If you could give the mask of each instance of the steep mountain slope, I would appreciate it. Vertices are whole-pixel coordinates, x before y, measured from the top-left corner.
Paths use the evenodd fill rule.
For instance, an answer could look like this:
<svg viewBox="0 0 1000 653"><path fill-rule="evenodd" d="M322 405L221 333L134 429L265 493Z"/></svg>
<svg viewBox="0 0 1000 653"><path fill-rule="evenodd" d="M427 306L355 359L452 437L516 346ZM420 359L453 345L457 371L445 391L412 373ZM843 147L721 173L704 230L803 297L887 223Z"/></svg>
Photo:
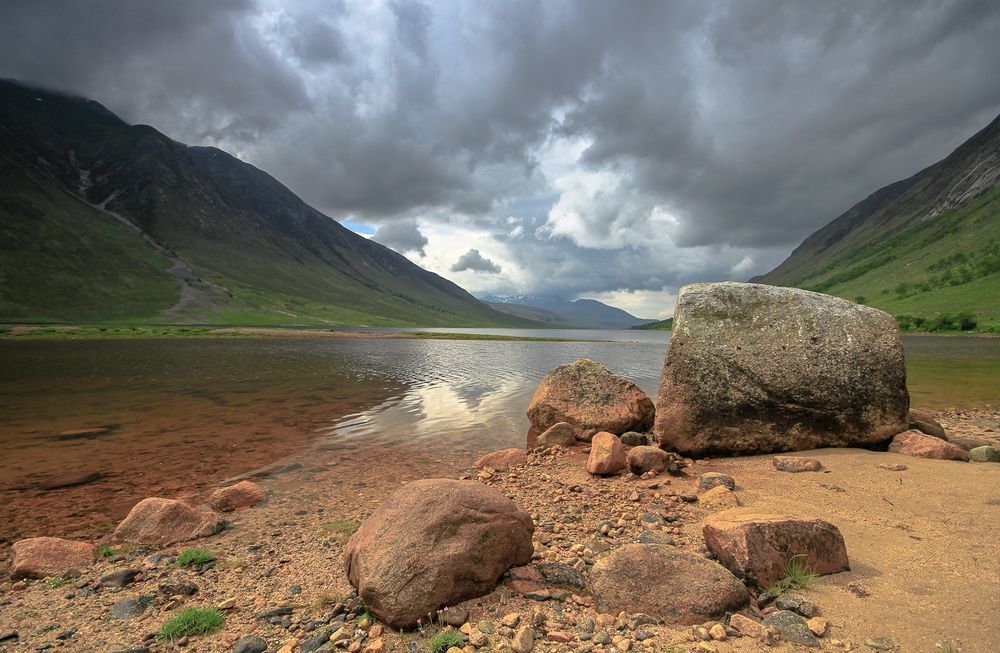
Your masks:
<svg viewBox="0 0 1000 653"><path fill-rule="evenodd" d="M778 268L754 280L764 283L799 287L833 294L886 310L897 316L905 329L971 328L974 322L979 330L1000 330L1000 116L946 158L909 178L880 189L808 238Z"/></svg>
<svg viewBox="0 0 1000 653"><path fill-rule="evenodd" d="M555 312L542 308L520 304L490 301L483 299L483 301L492 308L500 312L545 324L552 327L567 328L586 328L574 323L563 316Z"/></svg>
<svg viewBox="0 0 1000 653"><path fill-rule="evenodd" d="M523 309L504 308L502 305L529 307L546 311L560 316L566 324L582 328L625 329L651 321L636 317L623 310L592 299L580 299L572 301L535 295L522 295L520 296L488 296L480 298L499 310L511 312L516 315L524 315Z"/></svg>
<svg viewBox="0 0 1000 653"><path fill-rule="evenodd" d="M11 81L0 83L0 320L107 321L119 320L273 324L537 325L493 310L454 284L419 267L397 253L353 233L309 206L269 175L217 149L185 146L147 126L126 124L96 102L42 90Z"/></svg>

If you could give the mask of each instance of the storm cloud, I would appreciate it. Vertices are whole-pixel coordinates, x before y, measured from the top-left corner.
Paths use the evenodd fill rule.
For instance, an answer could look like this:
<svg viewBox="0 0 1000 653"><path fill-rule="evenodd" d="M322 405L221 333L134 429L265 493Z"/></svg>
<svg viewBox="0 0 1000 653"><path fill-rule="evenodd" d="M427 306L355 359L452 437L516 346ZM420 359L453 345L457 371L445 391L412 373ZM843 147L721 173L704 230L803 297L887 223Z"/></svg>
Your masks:
<svg viewBox="0 0 1000 653"><path fill-rule="evenodd" d="M269 172L333 218L378 226L374 238L476 292L608 297L645 316L663 315L679 285L696 280L746 278L774 267L800 240L876 189L940 159L1000 112L1000 4L984 0L806 3L781 0L646 2L322 2L318 0L139 3L122 0L32 2L15 0L0 7L0 75L76 92L98 100L131 122L147 123L184 142L218 145ZM455 253L472 250L498 268L490 275L455 266Z"/></svg>
<svg viewBox="0 0 1000 653"><path fill-rule="evenodd" d="M475 271L496 274L501 272L501 268L494 262L486 258L476 249L471 249L462 255L450 269L452 272Z"/></svg>

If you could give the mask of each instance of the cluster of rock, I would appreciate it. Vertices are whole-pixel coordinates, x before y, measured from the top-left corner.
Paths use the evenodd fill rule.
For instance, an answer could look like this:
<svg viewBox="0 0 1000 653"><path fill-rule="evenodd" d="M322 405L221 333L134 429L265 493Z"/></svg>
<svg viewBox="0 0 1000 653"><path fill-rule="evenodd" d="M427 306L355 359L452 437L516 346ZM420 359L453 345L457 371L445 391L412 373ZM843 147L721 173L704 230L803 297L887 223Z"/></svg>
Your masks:
<svg viewBox="0 0 1000 653"><path fill-rule="evenodd" d="M140 501L117 526L111 538L113 542L124 544L164 546L215 535L225 527L226 521L218 514L178 500L152 497ZM10 574L13 579L69 578L79 576L82 571L93 563L98 551L92 543L75 541L52 537L33 537L14 542L13 557ZM235 485L216 489L208 499L208 505L217 510L230 511L254 506L262 502L266 495L260 487L248 480Z"/></svg>

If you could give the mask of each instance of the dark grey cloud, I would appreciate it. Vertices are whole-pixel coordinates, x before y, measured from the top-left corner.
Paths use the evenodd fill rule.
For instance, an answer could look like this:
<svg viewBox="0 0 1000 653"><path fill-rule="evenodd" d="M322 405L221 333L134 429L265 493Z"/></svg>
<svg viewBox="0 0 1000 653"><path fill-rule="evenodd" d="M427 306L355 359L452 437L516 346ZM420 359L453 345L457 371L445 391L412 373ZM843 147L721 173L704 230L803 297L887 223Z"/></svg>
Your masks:
<svg viewBox="0 0 1000 653"><path fill-rule="evenodd" d="M486 258L476 249L470 249L458 259L450 269L453 272L471 271L497 274L501 272L501 267L494 262Z"/></svg>
<svg viewBox="0 0 1000 653"><path fill-rule="evenodd" d="M181 141L215 143L267 170L323 211L381 225L375 238L401 251L421 253L420 263L446 274L452 267L457 232L503 272L466 279L472 290L566 294L618 291L655 292L697 279L750 277L778 263L801 239L874 190L941 158L1000 112L1000 4L987 0L849 0L822 4L783 0L643 2L429 2L393 0L385 4L314 0L234 0L146 3L116 0L34 2L15 0L0 5L0 74L82 93L104 103L130 121L150 123Z"/></svg>
<svg viewBox="0 0 1000 653"><path fill-rule="evenodd" d="M424 255L424 247L428 244L428 239L421 233L415 219L403 219L380 225L372 239L401 253L414 252Z"/></svg>

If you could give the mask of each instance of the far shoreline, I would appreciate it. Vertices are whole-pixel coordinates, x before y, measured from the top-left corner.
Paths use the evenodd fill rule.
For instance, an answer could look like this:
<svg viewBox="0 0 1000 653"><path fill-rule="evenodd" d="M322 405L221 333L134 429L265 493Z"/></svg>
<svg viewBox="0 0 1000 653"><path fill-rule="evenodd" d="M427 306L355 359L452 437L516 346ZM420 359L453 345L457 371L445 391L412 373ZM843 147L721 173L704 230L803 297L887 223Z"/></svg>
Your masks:
<svg viewBox="0 0 1000 653"><path fill-rule="evenodd" d="M33 340L117 340L140 339L267 339L365 339L388 340L459 340L537 342L604 342L600 340L554 337L436 332L423 331L416 327L412 331L382 332L337 330L325 327L259 327L184 325L23 325L0 325L0 341Z"/></svg>

